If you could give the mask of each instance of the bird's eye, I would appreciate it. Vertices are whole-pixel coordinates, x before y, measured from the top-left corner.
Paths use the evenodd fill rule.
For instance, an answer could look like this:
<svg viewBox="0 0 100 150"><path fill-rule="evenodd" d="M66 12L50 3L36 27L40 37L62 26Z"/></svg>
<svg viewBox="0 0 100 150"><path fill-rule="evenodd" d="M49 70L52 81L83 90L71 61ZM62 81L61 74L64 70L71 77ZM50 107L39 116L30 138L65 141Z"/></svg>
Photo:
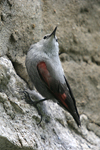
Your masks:
<svg viewBox="0 0 100 150"><path fill-rule="evenodd" d="M46 36L45 35L43 39L46 39L48 37Z"/></svg>
<svg viewBox="0 0 100 150"><path fill-rule="evenodd" d="M58 42L58 39L56 37L56 42Z"/></svg>

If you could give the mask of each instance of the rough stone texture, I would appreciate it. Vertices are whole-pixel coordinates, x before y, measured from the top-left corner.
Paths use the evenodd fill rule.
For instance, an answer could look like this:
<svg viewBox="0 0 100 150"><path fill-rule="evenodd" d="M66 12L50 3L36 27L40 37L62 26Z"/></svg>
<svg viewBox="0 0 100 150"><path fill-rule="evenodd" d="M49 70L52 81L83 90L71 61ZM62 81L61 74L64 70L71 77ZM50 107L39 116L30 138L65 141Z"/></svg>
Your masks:
<svg viewBox="0 0 100 150"><path fill-rule="evenodd" d="M86 114L92 122L94 122L100 126L100 115L97 114L100 114L100 95L100 67L95 64L91 63L92 64L88 64L84 62L82 62L79 64L73 61L68 61L70 62L65 61L67 62L63 63L63 67L65 71L66 77L67 75L69 82L70 80L70 84L73 89L75 97L76 97L80 112Z"/></svg>
<svg viewBox="0 0 100 150"><path fill-rule="evenodd" d="M26 88L26 85L23 80L18 77L15 72L11 62L8 58L4 57L0 57L0 72L1 76L0 81L0 132L0 150L10 150L14 149L17 150L24 149L22 150L41 149L46 150L50 149L61 150L69 149L76 150L88 149L89 150L95 149L99 150L100 143L100 139L91 131L87 131L87 125L89 121L87 117L85 115L81 115L81 118L82 126L79 130L75 123L71 116L66 112L59 106L57 104L50 101L44 102L43 104L39 104L39 109L40 109L43 116L43 120L41 124L37 125L40 119L40 116L39 116L35 107L31 106L25 102L25 99L22 91L21 90ZM38 99L42 98L39 94Z"/></svg>
<svg viewBox="0 0 100 150"><path fill-rule="evenodd" d="M100 27L100 0L94 0L57 0L56 1L50 0L27 0L0 0L0 150L45 150L100 150L100 43L100 33L99 35ZM25 102L25 96L23 91L29 88L32 89L32 85L28 77L25 67L25 57L30 45L38 41L46 34L51 32L56 25L58 25L57 35L60 49L60 56L66 76L71 86L76 99L78 109L81 116L82 127L78 129L72 117L59 106L55 103L51 101L44 102L38 105L39 108L43 116L43 120L40 125L36 125L41 119L35 107L30 105ZM36 93L36 95L33 99L43 98Z"/></svg>

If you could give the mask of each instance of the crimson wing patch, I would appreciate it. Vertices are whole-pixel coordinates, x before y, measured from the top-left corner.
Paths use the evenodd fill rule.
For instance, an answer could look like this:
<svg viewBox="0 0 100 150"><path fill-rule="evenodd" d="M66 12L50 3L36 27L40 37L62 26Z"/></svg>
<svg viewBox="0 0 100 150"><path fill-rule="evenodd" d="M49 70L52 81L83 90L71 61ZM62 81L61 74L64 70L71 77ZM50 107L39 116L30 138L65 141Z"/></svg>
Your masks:
<svg viewBox="0 0 100 150"><path fill-rule="evenodd" d="M45 84L50 92L58 101L61 106L68 110L75 120L78 126L80 126L81 125L80 120L80 118L76 107L76 103L70 87L64 75L65 83L66 84L63 84L59 81L58 81L53 77L52 76L47 68L46 63L44 62L40 62L39 64L38 62L37 69L41 79Z"/></svg>
<svg viewBox="0 0 100 150"><path fill-rule="evenodd" d="M65 93L64 87L60 82L56 80L51 76L49 71L48 70L45 62L40 62L37 66L38 71L41 78L45 83L51 94L52 93L53 94L55 98L59 100L61 104L62 103L68 110L68 106L65 101L65 100L67 97L67 95Z"/></svg>

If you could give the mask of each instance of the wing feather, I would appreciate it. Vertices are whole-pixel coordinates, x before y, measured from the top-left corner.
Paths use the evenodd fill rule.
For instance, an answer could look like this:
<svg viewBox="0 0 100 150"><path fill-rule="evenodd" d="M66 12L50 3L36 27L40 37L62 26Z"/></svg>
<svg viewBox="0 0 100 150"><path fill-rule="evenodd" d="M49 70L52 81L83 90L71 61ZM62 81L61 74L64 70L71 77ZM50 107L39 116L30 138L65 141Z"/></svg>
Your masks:
<svg viewBox="0 0 100 150"><path fill-rule="evenodd" d="M63 84L58 80L55 79L50 72L50 70L49 72L45 62L39 62L37 66L37 69L40 77L47 87L50 92L58 101L61 106L69 111L75 120L78 126L80 125L80 120L76 105L75 99L72 92L70 87L64 75L65 83L66 84Z"/></svg>
<svg viewBox="0 0 100 150"><path fill-rule="evenodd" d="M64 85L60 83L61 82L55 79L55 78L51 76L50 72L48 70L45 62L40 62L37 66L38 71L40 76L43 81L43 83L44 81L46 85L49 90L54 96L55 98L59 100L60 104L61 102L68 110L68 107L66 103L65 104L65 100L67 96L67 94L65 92L65 86Z"/></svg>

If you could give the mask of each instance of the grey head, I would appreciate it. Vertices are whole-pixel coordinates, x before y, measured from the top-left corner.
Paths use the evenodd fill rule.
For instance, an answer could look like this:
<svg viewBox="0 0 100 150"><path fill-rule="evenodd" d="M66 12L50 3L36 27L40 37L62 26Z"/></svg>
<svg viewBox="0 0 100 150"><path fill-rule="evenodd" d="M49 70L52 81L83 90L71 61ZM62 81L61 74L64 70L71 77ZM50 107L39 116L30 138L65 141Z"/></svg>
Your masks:
<svg viewBox="0 0 100 150"><path fill-rule="evenodd" d="M57 27L55 27L55 28L51 34L49 34L45 35L43 39L47 39L52 38L50 39L54 38L55 38L55 39L57 43L57 39L55 35L56 33Z"/></svg>
<svg viewBox="0 0 100 150"><path fill-rule="evenodd" d="M49 34L45 35L41 41L40 42L43 47L43 51L48 54L51 53L49 54L55 55L53 54L58 54L59 50L59 46L57 38L55 34L56 34L57 27L55 27L55 28L51 34Z"/></svg>

